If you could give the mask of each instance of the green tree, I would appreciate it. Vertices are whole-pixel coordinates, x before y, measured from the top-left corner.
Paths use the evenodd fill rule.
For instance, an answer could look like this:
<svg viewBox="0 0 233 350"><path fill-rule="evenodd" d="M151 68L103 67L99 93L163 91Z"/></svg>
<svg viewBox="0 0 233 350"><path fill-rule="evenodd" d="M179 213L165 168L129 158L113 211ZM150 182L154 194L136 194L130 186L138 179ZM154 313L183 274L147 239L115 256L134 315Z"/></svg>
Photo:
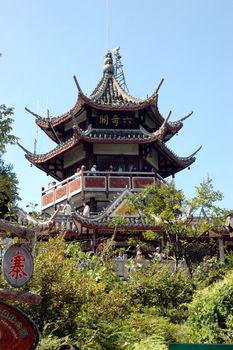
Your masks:
<svg viewBox="0 0 233 350"><path fill-rule="evenodd" d="M200 185L196 187L196 193L194 198L188 201L182 191L176 189L174 183L147 186L142 192L135 196L131 196L131 202L145 217L147 221L161 227L161 240L163 233L168 241L167 249L174 259L177 265L179 260L184 258L189 269L190 274L192 274L192 262L203 254L205 245L199 243L197 238L208 229L213 229L221 230L223 226L226 211L215 205L215 201L220 201L223 197L221 192L214 190L211 179L207 178ZM199 208L207 214L199 221L195 231L192 222L192 215Z"/></svg>
<svg viewBox="0 0 233 350"><path fill-rule="evenodd" d="M201 216L197 229L201 232L208 230L213 229L221 231L223 227L227 213L227 210L221 208L216 204L223 200L223 194L219 190L215 190L213 186L213 181L208 177L202 181L199 185L195 187L196 190L195 195L189 202L190 207L191 207L193 212L200 212Z"/></svg>
<svg viewBox="0 0 233 350"><path fill-rule="evenodd" d="M13 168L11 164L6 165L0 156L0 218L5 218L7 214L7 213L12 214L12 211L17 202L20 198L18 194L18 187L17 189L18 181L16 175L12 170Z"/></svg>
<svg viewBox="0 0 233 350"><path fill-rule="evenodd" d="M13 120L11 116L13 115L13 108L7 108L3 103L0 107L0 218L6 217L7 213L12 214L12 209L16 204L19 199L18 192L18 187L17 189L18 181L16 175L13 171L13 168L11 164L6 165L2 159L2 154L6 152L6 145L15 143L17 139L12 133L12 126Z"/></svg>
<svg viewBox="0 0 233 350"><path fill-rule="evenodd" d="M0 106L0 154L3 154L6 150L6 148L5 148L7 144L13 144L17 141L17 137L11 134L12 130L12 125L13 121L12 117L14 109L11 107L7 107L3 104L1 105Z"/></svg>
<svg viewBox="0 0 233 350"><path fill-rule="evenodd" d="M174 183L169 184L153 185L147 186L143 191L136 196L131 197L132 204L145 215L146 219L149 223L154 224L161 227L161 231L162 233L160 238L161 240L163 234L168 241L169 245L169 252L173 257L177 265L180 258L187 258L186 251L188 244L187 237L193 237L194 233L191 226L186 213L188 211L186 199L183 192L176 189Z"/></svg>

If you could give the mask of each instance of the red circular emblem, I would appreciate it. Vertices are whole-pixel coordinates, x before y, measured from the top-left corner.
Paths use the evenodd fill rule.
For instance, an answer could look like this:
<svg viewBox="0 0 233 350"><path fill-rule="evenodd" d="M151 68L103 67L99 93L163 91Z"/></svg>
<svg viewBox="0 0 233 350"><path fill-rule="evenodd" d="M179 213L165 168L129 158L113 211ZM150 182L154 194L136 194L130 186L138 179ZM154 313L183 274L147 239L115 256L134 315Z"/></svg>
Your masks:
<svg viewBox="0 0 233 350"><path fill-rule="evenodd" d="M22 311L5 303L0 302L0 349L9 350L31 350L35 349L39 339L39 334L37 328L33 322L31 321L29 317L25 315Z"/></svg>
<svg viewBox="0 0 233 350"><path fill-rule="evenodd" d="M33 266L34 268L33 260L32 256L30 252L24 245L18 244L12 244L6 251L4 255L2 265L4 276L7 282L12 286L17 287L21 287L25 285L32 276L33 272Z"/></svg>

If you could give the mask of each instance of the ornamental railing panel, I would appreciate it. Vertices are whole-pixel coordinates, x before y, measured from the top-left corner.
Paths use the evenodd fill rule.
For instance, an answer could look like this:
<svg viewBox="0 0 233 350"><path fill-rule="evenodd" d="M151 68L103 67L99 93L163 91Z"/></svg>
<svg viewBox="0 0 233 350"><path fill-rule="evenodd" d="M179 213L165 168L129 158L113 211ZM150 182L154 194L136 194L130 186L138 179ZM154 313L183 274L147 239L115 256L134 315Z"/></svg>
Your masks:
<svg viewBox="0 0 233 350"><path fill-rule="evenodd" d="M84 176L84 183L83 190L86 191L106 191L106 176L98 176L95 175L91 176Z"/></svg>
<svg viewBox="0 0 233 350"><path fill-rule="evenodd" d="M82 187L81 183L82 181L81 177L79 177L73 180L68 183L68 191L70 196L72 196L80 192L81 192Z"/></svg>
<svg viewBox="0 0 233 350"><path fill-rule="evenodd" d="M133 172L111 172L105 171L94 173L89 172L91 171L83 171L80 173L74 175L59 183L53 183L46 189L42 188L42 210L48 209L65 201L68 199L78 195L84 196L86 192L100 192L107 193L121 191L126 188L131 189L134 191L141 191L146 185L154 183L157 181L163 181L159 178L156 179L153 173Z"/></svg>
<svg viewBox="0 0 233 350"><path fill-rule="evenodd" d="M130 177L116 176L109 176L108 181L108 190L111 191L115 191L124 190L126 188L131 188L130 183Z"/></svg>
<svg viewBox="0 0 233 350"><path fill-rule="evenodd" d="M132 180L132 189L136 191L142 190L144 187L150 184L151 184L155 183L155 178L153 177L133 177Z"/></svg>

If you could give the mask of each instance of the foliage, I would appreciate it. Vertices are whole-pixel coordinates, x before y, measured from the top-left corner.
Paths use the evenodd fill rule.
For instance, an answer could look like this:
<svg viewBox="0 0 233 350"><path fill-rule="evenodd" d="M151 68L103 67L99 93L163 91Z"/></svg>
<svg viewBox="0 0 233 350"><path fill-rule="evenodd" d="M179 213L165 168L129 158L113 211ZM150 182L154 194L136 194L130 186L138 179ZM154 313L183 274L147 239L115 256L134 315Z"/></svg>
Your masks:
<svg viewBox="0 0 233 350"><path fill-rule="evenodd" d="M143 191L136 195L129 197L132 204L144 216L148 223L159 226L167 242L167 254L171 255L175 260L178 267L178 260L185 259L190 275L192 275L193 268L197 262L201 261L206 252L206 246L198 242L197 237L207 230L215 228L221 232L226 216L226 211L221 209L215 205L215 201L220 201L223 197L221 192L213 190L212 179L208 178L196 187L196 194L193 199L188 201L185 197L182 191L177 190L173 182L169 184L151 185L147 186ZM199 209L205 214L198 221L194 228L192 221L192 213ZM152 238L151 232L147 232L144 237Z"/></svg>
<svg viewBox="0 0 233 350"><path fill-rule="evenodd" d="M167 253L173 256L176 262L176 268L178 265L178 260L185 258L188 266L190 265L187 261L189 257L187 253L187 248L189 248L190 244L187 240L188 237L192 237L194 234L193 230L185 215L188 210L186 207L186 201L183 192L176 190L173 182L169 184L151 185L147 186L144 190L135 196L130 197L132 204L141 212L142 212L148 222L160 227L168 240Z"/></svg>
<svg viewBox="0 0 233 350"><path fill-rule="evenodd" d="M220 261L215 257L213 257L208 259L204 259L197 267L194 272L193 277L194 283L197 285L198 289L204 288L220 280L224 277L227 267L228 266L221 261Z"/></svg>
<svg viewBox="0 0 233 350"><path fill-rule="evenodd" d="M4 153L5 151L6 144L14 144L17 140L17 138L13 135L11 134L12 128L13 118L12 120L11 116L13 113L13 108L8 108L3 104L1 105L0 106L0 154Z"/></svg>
<svg viewBox="0 0 233 350"><path fill-rule="evenodd" d="M192 339L194 342L213 343L233 343L233 270L231 270L222 281L219 281L207 288L198 292L190 306L190 312L189 321L192 333Z"/></svg>
<svg viewBox="0 0 233 350"><path fill-rule="evenodd" d="M43 337L40 341L38 347L37 345L37 350L53 350L59 346L59 345L63 343L63 339L60 339L51 335L47 335L49 336Z"/></svg>
<svg viewBox="0 0 233 350"><path fill-rule="evenodd" d="M13 168L11 164L6 165L2 159L0 157L0 218L3 218L7 216L12 216L14 211L14 207L16 206L18 200L20 199L18 193L18 181L16 175L12 170Z"/></svg>
<svg viewBox="0 0 233 350"><path fill-rule="evenodd" d="M34 320L38 326L42 334L43 338L47 338L49 334L54 337L60 338L71 335L85 347L90 340L90 334L96 349L103 340L100 339L100 329L95 337L96 331L96 327L101 328L101 325L106 324L102 331L107 339L107 328L110 332L112 322L116 319L126 316L129 312L129 305L127 295L121 285L120 280L111 269L106 269L96 257L91 257L81 251L78 244L72 244L72 248L68 247L60 236L47 242L38 244L38 253L35 259L35 267L34 276L29 285L30 289L41 295L43 299L41 304L32 308L29 304L24 309Z"/></svg>
<svg viewBox="0 0 233 350"><path fill-rule="evenodd" d="M135 343L132 349L133 350L166 350L167 348L167 346L163 343L163 339L161 339L157 336L156 335L152 335L143 340L138 343Z"/></svg>
<svg viewBox="0 0 233 350"><path fill-rule="evenodd" d="M13 169L12 165L5 165L1 157L3 153L5 153L7 144L13 144L18 140L15 136L11 134L12 130L12 126L13 120L11 117L13 113L13 108L7 108L3 103L0 107L0 218L4 218L12 216L13 208L16 204L16 201L20 199L18 195L18 191L17 184L18 186L18 181L15 174L12 170Z"/></svg>
<svg viewBox="0 0 233 350"><path fill-rule="evenodd" d="M169 321L167 318L159 316L152 312L149 311L145 312L134 312L126 319L122 322L123 326L124 333L127 334L127 341L130 346L136 343L139 343L149 337L156 335L157 342L162 343L174 342L176 340L176 336L175 336L178 326L171 323Z"/></svg>
<svg viewBox="0 0 233 350"><path fill-rule="evenodd" d="M163 265L156 263L149 269L145 272L144 270L136 270L131 276L128 287L128 292L132 300L141 310L145 307L152 307L156 308L158 314L165 316L168 316L171 311L179 308L183 304L191 301L192 295L194 290L192 282L185 272L181 271L176 273L174 271L174 264L171 260L168 264Z"/></svg>
<svg viewBox="0 0 233 350"><path fill-rule="evenodd" d="M153 185L146 186L146 188L136 196L131 196L130 198L133 205L145 215L148 222L161 224L170 222L171 223L175 222L178 213L182 213L182 204L184 200L184 195L182 191L177 191L173 183L169 184Z"/></svg>
<svg viewBox="0 0 233 350"><path fill-rule="evenodd" d="M188 202L193 211L200 210L200 214L202 214L202 218L200 219L198 228L199 232L203 232L210 229L221 230L224 224L227 212L215 204L223 199L223 194L219 191L214 189L212 181L208 176L202 183L195 187L196 191L195 196Z"/></svg>
<svg viewBox="0 0 233 350"><path fill-rule="evenodd" d="M148 230L143 233L143 238L146 240L151 241L149 240L155 241L155 240L159 241L160 240L160 236L159 233L155 232L151 230Z"/></svg>
<svg viewBox="0 0 233 350"><path fill-rule="evenodd" d="M115 275L112 264L104 265L101 258L82 252L79 243L66 243L61 236L45 242L37 242L34 276L25 288L40 294L43 298L41 305L34 306L17 303L18 307L23 309L35 322L39 327L41 334L41 340L37 350L52 350L59 344L66 342L77 344L82 350L115 350L166 349L168 342L193 342L197 341L210 342L218 341L228 343L232 341L232 272L224 278L225 266L218 264L219 271L211 282L211 289L207 289L195 294L195 286L185 270L174 271L174 262L168 260L163 263L147 264L145 268L139 267L131 272L129 281L124 281ZM197 288L203 289L204 282L196 282L196 271L193 277ZM0 281L1 287L7 287L4 283ZM217 262L214 262L213 269L217 267ZM205 273L200 269L199 276ZM229 267L232 261L229 257ZM221 277L223 282L218 282Z"/></svg>

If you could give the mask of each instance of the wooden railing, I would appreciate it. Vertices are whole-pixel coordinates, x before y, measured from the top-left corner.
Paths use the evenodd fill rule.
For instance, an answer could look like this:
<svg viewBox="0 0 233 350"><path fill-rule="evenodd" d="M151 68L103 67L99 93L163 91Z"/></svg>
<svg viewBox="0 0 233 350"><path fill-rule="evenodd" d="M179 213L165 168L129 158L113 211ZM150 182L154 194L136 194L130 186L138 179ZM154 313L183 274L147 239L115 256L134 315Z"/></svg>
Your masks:
<svg viewBox="0 0 233 350"><path fill-rule="evenodd" d="M81 170L80 173L74 175L56 184L54 184L48 188L42 190L42 210L58 204L67 199L79 194L83 195L87 192L99 192L110 193L124 190L126 188L136 191L142 190L146 185L154 183L157 181L161 181L162 179L157 177L154 172L120 172L98 171L95 173L90 173L90 171L85 171Z"/></svg>

